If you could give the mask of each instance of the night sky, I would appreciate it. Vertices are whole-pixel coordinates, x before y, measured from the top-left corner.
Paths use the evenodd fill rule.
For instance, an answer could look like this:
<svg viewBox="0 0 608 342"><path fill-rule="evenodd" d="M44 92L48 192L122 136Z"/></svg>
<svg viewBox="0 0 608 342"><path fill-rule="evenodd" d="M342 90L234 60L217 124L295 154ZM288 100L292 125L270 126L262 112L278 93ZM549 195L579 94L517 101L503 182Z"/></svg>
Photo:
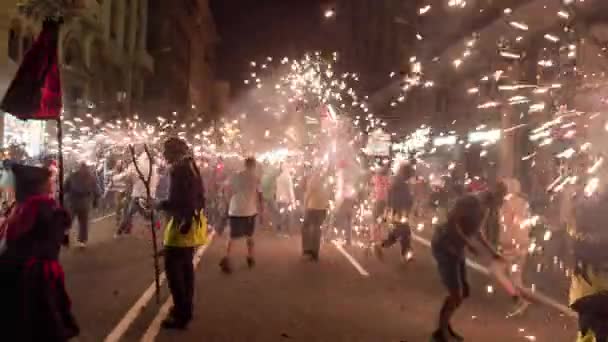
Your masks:
<svg viewBox="0 0 608 342"><path fill-rule="evenodd" d="M321 0L211 0L211 5L220 38L217 54L218 68L218 77L230 81L232 85L233 96L243 88L243 80L248 70L248 63L252 60L259 60L267 56L278 58L285 56L295 57L306 51L317 49L321 46L320 38L320 31L322 15Z"/></svg>

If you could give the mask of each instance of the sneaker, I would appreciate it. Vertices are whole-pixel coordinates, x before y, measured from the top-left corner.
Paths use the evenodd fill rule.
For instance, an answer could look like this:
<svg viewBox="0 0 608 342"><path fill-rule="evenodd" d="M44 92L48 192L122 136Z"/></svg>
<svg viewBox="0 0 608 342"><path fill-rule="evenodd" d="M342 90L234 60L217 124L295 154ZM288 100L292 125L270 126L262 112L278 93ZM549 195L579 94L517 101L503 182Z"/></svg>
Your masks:
<svg viewBox="0 0 608 342"><path fill-rule="evenodd" d="M161 327L164 329L171 330L186 330L188 325L188 323L180 321L172 317L166 319L161 323Z"/></svg>
<svg viewBox="0 0 608 342"><path fill-rule="evenodd" d="M251 269L255 267L255 259L252 257L247 257L247 264L249 269Z"/></svg>
<svg viewBox="0 0 608 342"><path fill-rule="evenodd" d="M431 338L431 342L450 342L442 331L438 329L433 333Z"/></svg>
<svg viewBox="0 0 608 342"><path fill-rule="evenodd" d="M530 305L530 302L526 300L521 297L517 297L514 307L514 310L507 315L507 317L512 317L521 315L525 313Z"/></svg>
<svg viewBox="0 0 608 342"><path fill-rule="evenodd" d="M408 251L400 257L402 263L406 264L412 261L414 258L413 252L410 250Z"/></svg>
<svg viewBox="0 0 608 342"><path fill-rule="evenodd" d="M451 325L450 326L449 324L448 329L450 336L451 337L457 341L462 342L464 341L464 337L454 331Z"/></svg>
<svg viewBox="0 0 608 342"><path fill-rule="evenodd" d="M232 269L228 258L224 257L220 262L220 264L219 265L223 273L227 274L231 274L232 273Z"/></svg>

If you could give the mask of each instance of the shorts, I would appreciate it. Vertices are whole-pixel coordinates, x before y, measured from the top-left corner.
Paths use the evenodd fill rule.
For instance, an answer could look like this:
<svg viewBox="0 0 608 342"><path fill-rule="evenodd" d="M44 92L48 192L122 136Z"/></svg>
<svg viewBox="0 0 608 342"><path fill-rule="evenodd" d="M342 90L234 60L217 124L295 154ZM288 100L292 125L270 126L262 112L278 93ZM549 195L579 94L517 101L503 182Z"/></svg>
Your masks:
<svg viewBox="0 0 608 342"><path fill-rule="evenodd" d="M433 255L435 259L440 277L443 284L450 293L459 293L463 298L467 298L470 294L469 284L467 280L466 261L465 256L452 253L444 248L434 245L432 247Z"/></svg>
<svg viewBox="0 0 608 342"><path fill-rule="evenodd" d="M255 231L256 215L251 216L243 217L229 216L230 230L230 238L235 239L246 237L252 237Z"/></svg>

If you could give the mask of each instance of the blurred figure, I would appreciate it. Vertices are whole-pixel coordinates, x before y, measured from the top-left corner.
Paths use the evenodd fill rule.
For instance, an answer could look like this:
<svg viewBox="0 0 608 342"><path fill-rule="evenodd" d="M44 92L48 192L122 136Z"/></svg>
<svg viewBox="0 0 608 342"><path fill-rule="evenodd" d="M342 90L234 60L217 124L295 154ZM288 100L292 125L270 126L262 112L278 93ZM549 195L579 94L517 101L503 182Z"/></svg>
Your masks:
<svg viewBox="0 0 608 342"><path fill-rule="evenodd" d="M229 206L229 213L230 235L226 248L226 253L220 262L220 266L223 272L228 274L232 272L232 268L230 262L230 257L233 241L237 239L246 238L247 246L247 264L249 268L255 267L254 250L254 241L253 237L255 229L256 220L256 216L263 213L263 201L260 186L260 182L256 173L256 161L252 158L247 158L244 163L245 169L234 176L231 180L230 188L231 194Z"/></svg>
<svg viewBox="0 0 608 342"><path fill-rule="evenodd" d="M463 342L463 337L456 333L451 326L451 319L464 300L470 296L470 290L466 273L466 259L465 250L467 249L477 256L479 253L473 243L474 239L479 241L487 252L496 260L504 260L502 256L493 248L483 235L482 230L491 211L498 211L502 204L507 191L503 183L499 183L491 190L475 195L466 195L458 200L448 214L448 221L436 228L432 240L432 252L437 264L438 271L442 282L448 291L448 295L444 301L439 316L438 329L432 334L435 342L446 342L455 339Z"/></svg>
<svg viewBox="0 0 608 342"><path fill-rule="evenodd" d="M599 193L597 192L588 196L579 196L575 202L574 211L575 225L569 227L571 241L573 249L573 263L574 271L571 278L570 297L571 307L579 314L579 329L580 333L577 342L603 342L608 341L608 232L605 228L608 221L608 191L601 189Z"/></svg>
<svg viewBox="0 0 608 342"><path fill-rule="evenodd" d="M290 228L292 219L292 212L295 207L295 198L293 180L289 169L284 163L281 167L281 172L276 181L276 199L278 214L277 231L288 236L290 232Z"/></svg>
<svg viewBox="0 0 608 342"><path fill-rule="evenodd" d="M89 220L91 207L97 208L99 196L99 188L95 177L85 162L81 162L77 170L68 176L64 186L64 190L69 208L72 213L76 218L79 226L78 235L78 247L85 248L88 241L89 229Z"/></svg>
<svg viewBox="0 0 608 342"><path fill-rule="evenodd" d="M130 185L128 176L124 169L123 163L120 160L116 165L110 176L110 181L107 188L107 196L114 198L112 200L115 212L115 219L118 226L122 220L123 214L127 203Z"/></svg>
<svg viewBox="0 0 608 342"><path fill-rule="evenodd" d="M502 269L500 273L509 275L501 282L511 297L519 298L513 311L508 315L510 316L522 314L529 307L529 302L522 299L520 294L521 290L525 288L523 277L525 267L530 243L530 215L529 204L524 194L521 193L521 189L520 182L516 179L509 178L502 181L507 190L507 195L500 210L500 215L502 223L502 228L499 237L499 248L508 263L504 264L498 263L495 265Z"/></svg>
<svg viewBox="0 0 608 342"><path fill-rule="evenodd" d="M392 181L388 193L388 218L393 227L388 236L380 245L375 247L378 255L382 258L382 248L388 248L394 245L398 240L401 246L400 254L402 262L407 262L412 258L411 245L411 228L409 222L413 203L413 199L410 187L410 179L415 175L411 165L406 164L401 166L397 174Z"/></svg>
<svg viewBox="0 0 608 342"><path fill-rule="evenodd" d="M352 225L357 203L357 195L356 184L358 176L358 171L353 161L344 160L339 163L337 171L336 198L336 204L337 208L336 217L336 225L343 234L344 236L346 245L349 246L352 244Z"/></svg>
<svg viewBox="0 0 608 342"><path fill-rule="evenodd" d="M278 212L276 206L277 179L281 172L281 170L274 167L267 163L264 166L263 174L261 181L262 192L265 208L265 212L266 216L263 220L271 226L275 225L278 217Z"/></svg>
<svg viewBox="0 0 608 342"><path fill-rule="evenodd" d="M196 248L206 243L206 220L203 212L205 207L204 184L199 170L190 154L189 148L183 140L176 138L169 138L164 145L164 157L171 166L168 198L159 204L159 208L167 213L169 221L165 230L164 243L165 267L168 283L174 304L169 316L161 325L166 329L186 329L192 318L193 306L194 284L193 256Z"/></svg>
<svg viewBox="0 0 608 342"><path fill-rule="evenodd" d="M42 341L64 342L78 335L79 328L71 312L70 300L65 287L63 270L59 260L60 247L66 232L70 229L71 220L69 215L54 198L55 184L52 179L52 173L49 169L22 165L12 165L10 169L15 181L16 202L0 227L0 237L5 243L0 252L0 282L2 286L0 293L0 322L2 322L2 334L7 341L37 342Z"/></svg>
<svg viewBox="0 0 608 342"><path fill-rule="evenodd" d="M381 166L372 177L371 182L372 189L373 213L374 222L372 226L371 241L376 242L382 239L382 222L384 221L390 183L389 174L389 166Z"/></svg>
<svg viewBox="0 0 608 342"><path fill-rule="evenodd" d="M313 261L318 261L320 248L321 231L321 227L326 218L329 207L330 191L330 186L326 180L326 174L321 170L313 172L308 181L304 201L305 210L304 221L302 227L302 247L303 255L310 257Z"/></svg>
<svg viewBox="0 0 608 342"><path fill-rule="evenodd" d="M153 204L148 202L146 185L140 177L133 162L128 166L127 174L129 178L133 183L133 186L130 197L118 230L115 237L118 237L124 234L130 234L132 230L133 218L137 212L142 216L148 215L147 209ZM145 178L150 174L150 201L154 201L156 197L156 192L159 180L157 167L151 163L146 153L141 153L139 157L136 159L138 167Z"/></svg>

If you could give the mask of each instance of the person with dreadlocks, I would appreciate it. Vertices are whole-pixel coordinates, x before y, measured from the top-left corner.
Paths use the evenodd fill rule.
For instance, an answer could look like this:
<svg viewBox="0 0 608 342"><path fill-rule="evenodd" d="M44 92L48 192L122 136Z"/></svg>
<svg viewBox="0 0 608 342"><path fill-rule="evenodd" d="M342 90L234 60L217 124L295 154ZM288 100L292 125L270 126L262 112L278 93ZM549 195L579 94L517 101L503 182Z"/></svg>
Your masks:
<svg viewBox="0 0 608 342"><path fill-rule="evenodd" d="M579 314L579 328L580 332L577 342L608 342L608 231L604 225L608 220L608 190L599 193L579 195L574 206L574 226L568 228L572 242L575 270L572 276L570 292L571 307Z"/></svg>
<svg viewBox="0 0 608 342"><path fill-rule="evenodd" d="M193 307L194 281L193 259L196 248L205 244L207 235L206 220L204 215L205 203L204 187L201 175L186 143L178 138L169 138L164 144L164 156L170 166L169 195L168 199L161 202L158 207L167 213L169 218L164 237L164 245L165 267L169 286L174 304L169 316L162 324L163 328L185 330L192 318Z"/></svg>
<svg viewBox="0 0 608 342"><path fill-rule="evenodd" d="M79 334L79 328L72 314L70 300L65 287L63 268L59 262L60 247L71 224L70 214L55 200L55 182L52 171L47 168L14 164L5 166L4 173L10 173L13 180L13 185L2 184L15 189L15 202L0 225L0 283L2 287L0 294L0 318L3 340L29 342L43 341L60 342L67 341Z"/></svg>

